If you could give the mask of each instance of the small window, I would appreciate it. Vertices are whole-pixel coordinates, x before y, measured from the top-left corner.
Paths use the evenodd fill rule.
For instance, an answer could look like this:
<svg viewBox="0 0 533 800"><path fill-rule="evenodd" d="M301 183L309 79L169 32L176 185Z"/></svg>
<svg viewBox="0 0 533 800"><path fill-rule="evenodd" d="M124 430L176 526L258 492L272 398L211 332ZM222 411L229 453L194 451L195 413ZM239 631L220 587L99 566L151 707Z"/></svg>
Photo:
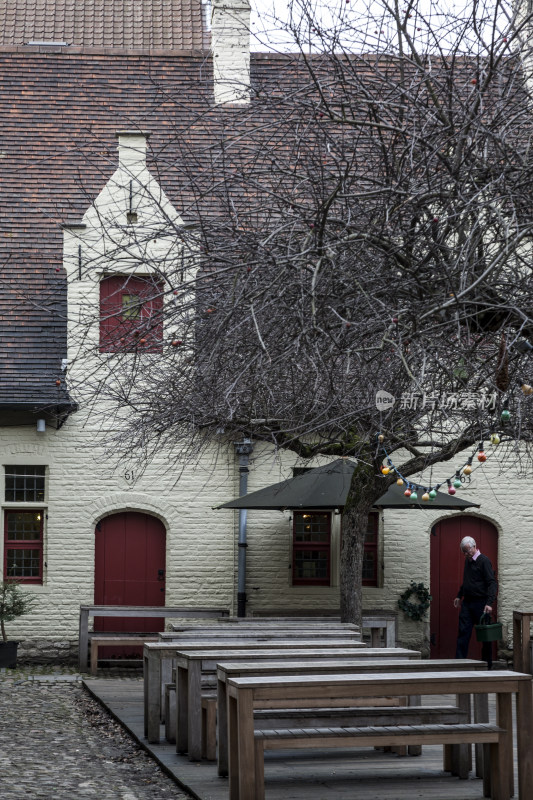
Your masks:
<svg viewBox="0 0 533 800"><path fill-rule="evenodd" d="M125 352L138 351L161 352L163 333L163 287L161 283L146 277L111 276L103 279L100 284L100 352Z"/></svg>
<svg viewBox="0 0 533 800"><path fill-rule="evenodd" d="M42 502L45 498L45 466L5 466L5 502Z"/></svg>
<svg viewBox="0 0 533 800"><path fill-rule="evenodd" d="M122 313L121 317L122 321L133 320L137 320L140 318L142 301L139 295L134 295L122 294Z"/></svg>
<svg viewBox="0 0 533 800"><path fill-rule="evenodd" d="M4 551L4 577L14 578L24 583L42 583L43 569L43 530L44 510L21 510L5 510Z"/></svg>
<svg viewBox="0 0 533 800"><path fill-rule="evenodd" d="M379 516L377 512L369 513L368 520L367 530L365 535L362 574L362 582L363 586L378 586L378 528Z"/></svg>
<svg viewBox="0 0 533 800"><path fill-rule="evenodd" d="M331 516L329 512L294 512L293 523L293 585L330 585L330 570Z"/></svg>

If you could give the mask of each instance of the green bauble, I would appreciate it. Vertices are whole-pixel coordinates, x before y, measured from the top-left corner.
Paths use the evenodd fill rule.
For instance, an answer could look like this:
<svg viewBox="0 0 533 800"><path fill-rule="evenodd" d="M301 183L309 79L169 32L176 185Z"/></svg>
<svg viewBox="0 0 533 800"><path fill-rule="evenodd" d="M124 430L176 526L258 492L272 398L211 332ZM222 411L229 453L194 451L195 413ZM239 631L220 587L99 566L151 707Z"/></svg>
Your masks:
<svg viewBox="0 0 533 800"><path fill-rule="evenodd" d="M508 422L510 419L510 411L506 409L504 409L501 413L501 418L502 422Z"/></svg>
<svg viewBox="0 0 533 800"><path fill-rule="evenodd" d="M429 493L430 500L432 500L436 498L437 497L437 493L435 489L431 489Z"/></svg>
<svg viewBox="0 0 533 800"><path fill-rule="evenodd" d="M418 496L416 492L417 491L412 491L410 496L410 500L412 501L415 500L415 502L418 498Z"/></svg>
<svg viewBox="0 0 533 800"><path fill-rule="evenodd" d="M460 480L461 479L455 479L453 483L454 488L459 489L457 488L461 488L462 484Z"/></svg>

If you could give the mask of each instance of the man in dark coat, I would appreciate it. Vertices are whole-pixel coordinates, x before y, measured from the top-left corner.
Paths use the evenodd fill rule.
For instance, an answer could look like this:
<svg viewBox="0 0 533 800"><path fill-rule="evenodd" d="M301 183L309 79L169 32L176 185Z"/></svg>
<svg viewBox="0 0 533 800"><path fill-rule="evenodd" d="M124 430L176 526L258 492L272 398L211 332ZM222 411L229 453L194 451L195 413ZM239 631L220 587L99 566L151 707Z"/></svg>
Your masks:
<svg viewBox="0 0 533 800"><path fill-rule="evenodd" d="M456 654L456 658L467 658L470 640L473 626L478 623L483 614L491 614L497 591L497 583L490 560L478 550L475 540L471 537L466 537L461 540L460 546L465 558L463 582L454 601L454 606L458 607L461 603ZM482 642L482 659L486 661L490 670L492 663L492 642Z"/></svg>

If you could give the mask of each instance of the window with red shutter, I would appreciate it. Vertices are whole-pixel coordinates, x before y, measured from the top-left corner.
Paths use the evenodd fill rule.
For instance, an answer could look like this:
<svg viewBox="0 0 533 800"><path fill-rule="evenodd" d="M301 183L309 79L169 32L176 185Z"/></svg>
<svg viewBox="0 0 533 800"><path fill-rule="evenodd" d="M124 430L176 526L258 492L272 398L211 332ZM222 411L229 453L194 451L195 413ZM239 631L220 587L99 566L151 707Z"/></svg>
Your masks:
<svg viewBox="0 0 533 800"><path fill-rule="evenodd" d="M100 284L100 352L140 351L161 352L163 339L163 283L149 277L114 275L103 279Z"/></svg>

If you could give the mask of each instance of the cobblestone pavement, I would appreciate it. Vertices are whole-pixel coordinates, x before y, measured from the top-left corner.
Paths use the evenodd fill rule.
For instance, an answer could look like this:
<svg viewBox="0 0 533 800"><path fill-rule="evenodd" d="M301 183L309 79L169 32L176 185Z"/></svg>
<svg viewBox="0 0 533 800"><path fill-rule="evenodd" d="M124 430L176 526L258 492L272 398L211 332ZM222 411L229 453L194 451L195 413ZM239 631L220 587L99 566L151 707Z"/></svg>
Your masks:
<svg viewBox="0 0 533 800"><path fill-rule="evenodd" d="M35 669L0 670L0 797L4 800L140 800L190 800L190 796L182 791L81 686L79 676L67 670Z"/></svg>

